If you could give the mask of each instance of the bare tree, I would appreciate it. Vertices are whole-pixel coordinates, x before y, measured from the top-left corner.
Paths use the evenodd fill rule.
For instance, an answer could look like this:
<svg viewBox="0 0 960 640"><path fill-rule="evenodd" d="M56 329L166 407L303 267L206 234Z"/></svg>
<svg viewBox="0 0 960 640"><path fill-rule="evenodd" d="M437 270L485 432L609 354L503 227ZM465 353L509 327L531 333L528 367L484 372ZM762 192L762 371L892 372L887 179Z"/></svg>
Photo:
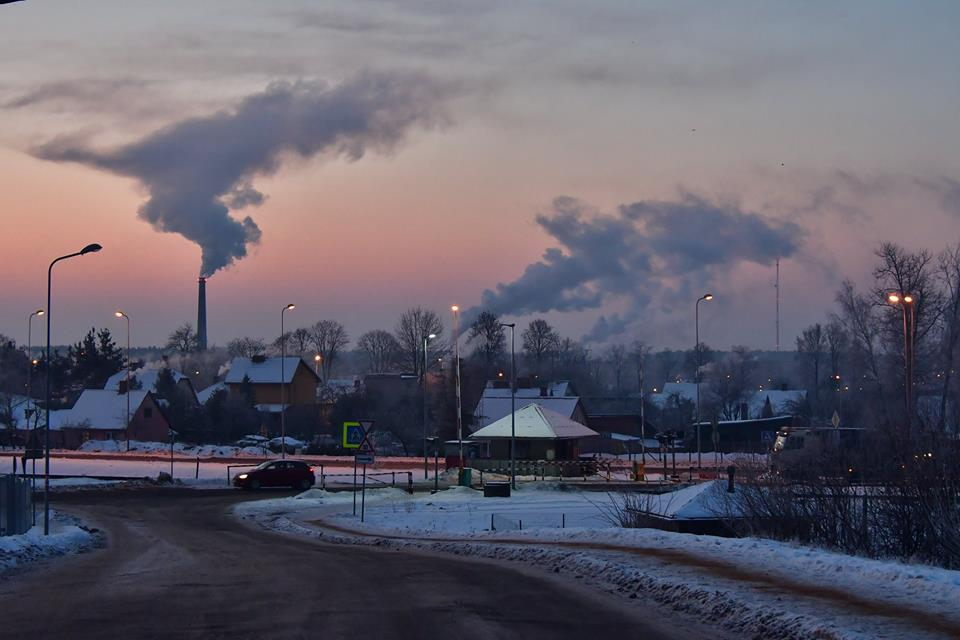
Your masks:
<svg viewBox="0 0 960 640"><path fill-rule="evenodd" d="M227 350L231 357L235 357L251 358L257 355L265 354L266 350L266 344L263 339L244 337L237 338L230 340L227 344Z"/></svg>
<svg viewBox="0 0 960 640"><path fill-rule="evenodd" d="M728 420L745 419L751 416L741 414L742 405L746 399L748 390L752 388L753 375L756 367L756 360L753 353L745 346L739 345L733 347L720 364L709 386L712 398L708 397L707 401L708 405L712 401L717 403L716 409L722 418Z"/></svg>
<svg viewBox="0 0 960 640"><path fill-rule="evenodd" d="M290 339L287 350L288 353L295 353L302 356L308 349L312 341L312 336L310 330L305 328L299 328L290 333Z"/></svg>
<svg viewBox="0 0 960 640"><path fill-rule="evenodd" d="M197 335L190 323L184 323L170 334L166 344L166 348L182 353L188 353L194 351L198 348L198 344Z"/></svg>
<svg viewBox="0 0 960 640"><path fill-rule="evenodd" d="M555 329L544 320L538 318L530 322L527 328L522 333L522 343L524 351L532 362L536 373L540 373L543 360L549 355L556 351L560 338Z"/></svg>
<svg viewBox="0 0 960 640"><path fill-rule="evenodd" d="M939 428L943 430L946 424L948 397L951 390L951 383L958 359L958 350L960 350L960 243L945 249L939 256L939 278L943 293L942 322L943 328L941 340L939 370L937 376L941 384L939 418Z"/></svg>
<svg viewBox="0 0 960 640"><path fill-rule="evenodd" d="M638 391L643 392L645 381L645 368L646 360L652 349L642 341L637 340L633 342L631 353L633 360L638 386Z"/></svg>
<svg viewBox="0 0 960 640"><path fill-rule="evenodd" d="M484 378L488 378L493 367L504 354L506 346L505 330L497 316L489 311L482 311L471 326L469 334L468 341L477 343L474 353L480 357L483 363Z"/></svg>
<svg viewBox="0 0 960 640"><path fill-rule="evenodd" d="M813 400L814 410L819 407L820 370L822 357L826 346L826 336L821 323L816 323L803 330L800 336L796 338L797 357L802 360L811 373L810 390Z"/></svg>
<svg viewBox="0 0 960 640"><path fill-rule="evenodd" d="M365 357L367 364L367 370L372 373L384 373L389 371L395 363L400 350L400 346L395 337L387 331L381 330L372 330L361 335L357 343L357 347Z"/></svg>
<svg viewBox="0 0 960 640"><path fill-rule="evenodd" d="M422 364L423 339L431 334L441 336L443 329L442 323L436 312L418 307L413 307L404 312L398 320L394 334L401 349L398 355L399 363L409 371L418 376L422 373Z"/></svg>
<svg viewBox="0 0 960 640"><path fill-rule="evenodd" d="M864 363L865 371L864 378L873 382L876 390L876 400L881 410L884 420L889 423L889 413L885 401L883 380L881 375L879 345L881 326L874 304L864 296L858 293L850 281L844 281L836 298L841 312L833 318L842 324L850 336L857 355Z"/></svg>
<svg viewBox="0 0 960 640"><path fill-rule="evenodd" d="M349 342L349 337L344 326L336 320L320 320L309 329L311 343L322 359L323 380L329 380L331 371L336 358Z"/></svg>
<svg viewBox="0 0 960 640"><path fill-rule="evenodd" d="M625 346L621 344L613 344L607 351L607 359L610 364L614 380L614 389L615 393L620 393L623 389L622 381L627 359L627 351Z"/></svg>

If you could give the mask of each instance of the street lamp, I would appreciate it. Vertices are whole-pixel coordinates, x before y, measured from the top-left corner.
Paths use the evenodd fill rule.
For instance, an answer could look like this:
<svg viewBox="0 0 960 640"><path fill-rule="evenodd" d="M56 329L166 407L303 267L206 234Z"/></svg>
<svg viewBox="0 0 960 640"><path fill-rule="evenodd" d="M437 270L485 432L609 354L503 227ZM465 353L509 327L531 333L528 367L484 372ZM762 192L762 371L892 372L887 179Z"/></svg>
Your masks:
<svg viewBox="0 0 960 640"><path fill-rule="evenodd" d="M459 448L459 461L460 475L457 481L462 481L464 462L463 440L462 427L462 415L461 392L459 347L459 305L454 305L450 308L453 313L454 335L454 360L456 415L457 436Z"/></svg>
<svg viewBox="0 0 960 640"><path fill-rule="evenodd" d="M903 320L904 348L905 376L905 397L907 426L908 432L912 424L913 392L913 365L915 330L915 298L910 294L894 292L887 295L887 301L893 305L899 305L901 309ZM909 307L909 317L907 312Z"/></svg>
<svg viewBox="0 0 960 640"><path fill-rule="evenodd" d="M32 393L32 371L37 362L33 357L32 348L32 319L37 316L42 316L46 313L43 309L39 309L28 316L28 343L27 398L27 409L25 412L27 419L27 426L30 427L30 420L33 419L34 428L30 429L32 437L38 421L35 418L36 408ZM36 459L35 454L31 451L32 470L31 487L32 525L36 526L36 511L33 500L33 495L36 489ZM29 437L31 449L35 449L35 438Z"/></svg>
<svg viewBox="0 0 960 640"><path fill-rule="evenodd" d="M701 353L699 337L699 306L700 302L713 300L713 294L707 293L697 299L695 306L695 341L696 363L695 381L696 385L696 427L695 427L697 442L698 464L698 469L701 469L702 455L700 436L700 424L701 420L700 411L700 370L702 365L701 358Z"/></svg>
<svg viewBox="0 0 960 640"><path fill-rule="evenodd" d="M32 319L37 316L41 316L45 315L44 309L39 309L29 315L28 320L28 360L27 383L28 409L35 408L35 404L32 397L32 371L36 362L33 356L32 349ZM31 416L33 412L28 410L27 415Z"/></svg>
<svg viewBox="0 0 960 640"><path fill-rule="evenodd" d="M511 372L510 376L511 394L511 425L510 456L511 488L516 490L515 455L515 415L516 381L515 350L515 331L516 323L499 323L501 327L509 327L511 330Z"/></svg>
<svg viewBox="0 0 960 640"><path fill-rule="evenodd" d="M322 360L322 355L318 353L314 356L315 366L315 373L320 380L320 368Z"/></svg>
<svg viewBox="0 0 960 640"><path fill-rule="evenodd" d="M427 384L428 348L428 341L436 338L435 332L422 337L423 345L423 366L422 375L423 397L423 435L424 457L424 479L428 479L428 458L427 445L428 423L428 407Z"/></svg>
<svg viewBox="0 0 960 640"><path fill-rule="evenodd" d="M45 471L44 494L44 535L49 535L49 490L50 468L50 418L51 384L51 311L52 269L57 262L78 256L99 252L102 248L100 244L93 243L87 245L77 252L61 256L53 260L48 267L46 316L46 354L45 359L46 369L45 410Z"/></svg>
<svg viewBox="0 0 960 640"><path fill-rule="evenodd" d="M280 334L281 348L280 410L281 414L281 458L285 459L286 440L285 437L285 390L286 385L285 380L285 351L286 339L284 327L284 315L286 311L296 309L295 304L291 303L286 305L281 312L281 330Z"/></svg>
<svg viewBox="0 0 960 640"><path fill-rule="evenodd" d="M130 417L130 394L131 374L130 345L130 318L125 312L118 310L113 314L118 318L124 318L126 322L127 333L126 336L126 421L125 426L126 450L130 452L130 437L129 433Z"/></svg>

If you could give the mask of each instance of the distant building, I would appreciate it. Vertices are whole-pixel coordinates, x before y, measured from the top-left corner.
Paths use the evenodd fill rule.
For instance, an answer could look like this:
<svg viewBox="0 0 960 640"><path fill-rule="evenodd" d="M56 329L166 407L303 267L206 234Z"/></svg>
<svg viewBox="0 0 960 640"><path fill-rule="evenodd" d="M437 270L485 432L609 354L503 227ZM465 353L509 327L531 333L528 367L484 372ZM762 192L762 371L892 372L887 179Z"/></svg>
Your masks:
<svg viewBox="0 0 960 640"><path fill-rule="evenodd" d="M535 403L527 400L519 404L513 418L509 414L478 430L470 436L471 440L489 442L489 458L504 460L510 458L511 434L515 434L515 459L520 460L577 460L579 453L579 444L584 438L595 437L597 433L583 424L542 406L539 399Z"/></svg>
<svg viewBox="0 0 960 640"><path fill-rule="evenodd" d="M51 412L51 440L58 446L75 449L88 440L115 440L166 441L169 437L170 425L159 404L151 392L144 390L130 391L129 396L130 417L129 432L126 427L127 394L98 389L86 389L71 409Z"/></svg>
<svg viewBox="0 0 960 640"><path fill-rule="evenodd" d="M259 356L251 358L234 358L224 381L225 385L231 393L239 393L245 378L249 380L257 409L272 412L278 412L282 409L281 394L285 405L308 405L317 403L317 386L320 380L313 368L308 365L299 357L289 357L283 358Z"/></svg>
<svg viewBox="0 0 960 640"><path fill-rule="evenodd" d="M569 382L562 381L536 386L519 387L516 391L515 407L519 408L534 401L540 406L583 425L587 424L587 418L578 396L573 395L573 390ZM473 429L481 429L509 415L511 411L511 392L509 383L500 381L490 381L484 389L474 411Z"/></svg>
<svg viewBox="0 0 960 640"><path fill-rule="evenodd" d="M174 381L181 390L186 398L197 401L197 393L190 378L178 370L161 366L152 366L148 365L135 370L130 373L131 386L132 390L144 390L156 393L161 371L165 369L169 370ZM108 391L119 392L125 390L127 373L125 369L114 374L108 378L103 388Z"/></svg>

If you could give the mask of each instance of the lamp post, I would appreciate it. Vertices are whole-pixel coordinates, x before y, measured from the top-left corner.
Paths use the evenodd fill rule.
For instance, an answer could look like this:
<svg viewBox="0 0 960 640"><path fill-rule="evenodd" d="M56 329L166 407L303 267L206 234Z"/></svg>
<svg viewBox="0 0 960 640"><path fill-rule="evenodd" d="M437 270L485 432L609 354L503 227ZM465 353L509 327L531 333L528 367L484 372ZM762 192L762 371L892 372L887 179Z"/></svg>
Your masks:
<svg viewBox="0 0 960 640"><path fill-rule="evenodd" d="M905 394L906 424L908 433L912 425L913 396L913 367L915 324L915 299L910 293L890 293L887 299L891 304L900 306L903 319L904 349L905 381ZM909 316L907 311L909 307Z"/></svg>
<svg viewBox="0 0 960 640"><path fill-rule="evenodd" d="M32 370L36 363L32 353L32 319L37 316L41 316L45 315L44 309L39 309L29 315L28 320L28 359L27 382L28 409L35 409L35 404L32 397ZM29 425L29 416L32 416L33 411L27 411Z"/></svg>
<svg viewBox="0 0 960 640"><path fill-rule="evenodd" d="M462 477L464 465L463 434L462 433L462 415L460 369L459 346L459 305L454 305L450 308L453 313L454 333L455 388L457 437L459 449L459 462L460 476Z"/></svg>
<svg viewBox="0 0 960 640"><path fill-rule="evenodd" d="M32 371L36 363L32 351L32 319L36 316L42 316L46 313L43 309L39 309L28 316L28 343L27 398L27 410L25 414L27 418L27 426L30 427L30 420L33 419L34 428L30 429L32 435L38 421L35 416L36 408L32 393ZM31 474L31 493L32 525L36 526L36 509L34 503L33 496L36 490L36 456L31 452L32 473ZM31 437L29 439L35 448L35 439Z"/></svg>
<svg viewBox="0 0 960 640"><path fill-rule="evenodd" d="M131 381L130 338L130 318L125 312L118 310L113 314L118 318L125 318L127 331L126 336L126 417L125 426L126 450L130 452L130 436L129 432L130 420L130 385Z"/></svg>
<svg viewBox="0 0 960 640"><path fill-rule="evenodd" d="M57 262L78 256L99 252L102 248L100 244L93 243L87 245L77 252L61 256L53 260L48 267L46 316L46 356L45 423L45 468L44 491L44 535L49 535L49 489L50 467L50 413L51 391L51 327L52 269Z"/></svg>
<svg viewBox="0 0 960 640"><path fill-rule="evenodd" d="M695 427L697 442L698 464L698 469L701 469L702 455L700 436L700 424L701 420L700 411L700 370L702 365L701 358L701 353L699 337L699 304L703 301L711 301L713 297L712 293L707 293L697 299L695 306L695 341L696 363L695 381L696 385L696 427Z"/></svg>
<svg viewBox="0 0 960 640"><path fill-rule="evenodd" d="M286 311L296 309L295 304L291 303L284 306L281 312L281 330L280 334L281 350L281 368L280 391L281 434L281 458L285 460L285 450L286 446L285 431L285 389L286 385L285 380L285 351L286 339L284 327L284 315Z"/></svg>
<svg viewBox="0 0 960 640"><path fill-rule="evenodd" d="M432 333L422 337L423 345L423 363L422 376L423 398L423 436L424 458L424 479L428 479L428 456L427 445L428 423L428 406L427 383L428 349L428 341L436 338L436 334Z"/></svg>
<svg viewBox="0 0 960 640"><path fill-rule="evenodd" d="M511 330L511 372L510 376L511 394L511 428L510 451L510 460L511 488L516 490L515 455L515 415L516 381L515 350L515 331L516 323L500 323L500 327L509 327Z"/></svg>
<svg viewBox="0 0 960 640"><path fill-rule="evenodd" d="M315 368L315 373L318 378L322 380L320 377L320 368L322 361L322 355L318 353L314 356Z"/></svg>

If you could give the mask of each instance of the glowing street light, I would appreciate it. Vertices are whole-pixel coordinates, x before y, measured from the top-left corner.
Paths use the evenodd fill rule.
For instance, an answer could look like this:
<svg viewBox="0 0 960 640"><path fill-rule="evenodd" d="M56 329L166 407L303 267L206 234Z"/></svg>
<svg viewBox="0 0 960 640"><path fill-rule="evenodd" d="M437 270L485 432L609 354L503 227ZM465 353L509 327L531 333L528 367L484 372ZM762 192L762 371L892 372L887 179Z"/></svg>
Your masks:
<svg viewBox="0 0 960 640"><path fill-rule="evenodd" d="M126 450L130 451L130 436L129 432L130 420L130 392L131 374L130 345L130 318L125 312L118 310L113 314L118 318L122 318L126 319L127 334L126 347L126 420L125 432L126 444Z"/></svg>
<svg viewBox="0 0 960 640"><path fill-rule="evenodd" d="M286 387L285 378L285 353L286 339L284 327L284 316L285 312L296 309L295 304L291 303L284 306L281 312L281 330L280 334L281 346L281 360L280 401L281 423L281 458L285 459L286 440L285 437L285 391Z"/></svg>
<svg viewBox="0 0 960 640"><path fill-rule="evenodd" d="M913 365L915 334L915 299L910 293L892 292L887 295L888 302L893 305L899 305L902 313L903 321L904 349L905 375L905 396L907 425L908 431L912 424L913 392Z"/></svg>
<svg viewBox="0 0 960 640"><path fill-rule="evenodd" d="M435 333L431 333L422 337L423 351L422 386L423 392L423 436L424 458L424 479L428 479L428 453L427 449L428 425L428 402L427 379L428 357L428 342L437 337Z"/></svg>
<svg viewBox="0 0 960 640"><path fill-rule="evenodd" d="M700 410L700 379L702 363L699 335L699 304L703 301L711 301L714 297L712 293L707 293L697 299L695 306L695 341L696 363L695 381L696 385L696 430L698 461L698 469L701 468L701 458L700 425L701 419Z"/></svg>
<svg viewBox="0 0 960 640"><path fill-rule="evenodd" d="M51 327L52 269L57 262L91 253L99 252L102 248L100 244L92 243L87 245L77 252L61 256L53 260L48 266L46 319L46 359L45 420L46 425L45 432L45 469L44 492L44 535L49 535L49 490L50 468L50 415L51 393Z"/></svg>

